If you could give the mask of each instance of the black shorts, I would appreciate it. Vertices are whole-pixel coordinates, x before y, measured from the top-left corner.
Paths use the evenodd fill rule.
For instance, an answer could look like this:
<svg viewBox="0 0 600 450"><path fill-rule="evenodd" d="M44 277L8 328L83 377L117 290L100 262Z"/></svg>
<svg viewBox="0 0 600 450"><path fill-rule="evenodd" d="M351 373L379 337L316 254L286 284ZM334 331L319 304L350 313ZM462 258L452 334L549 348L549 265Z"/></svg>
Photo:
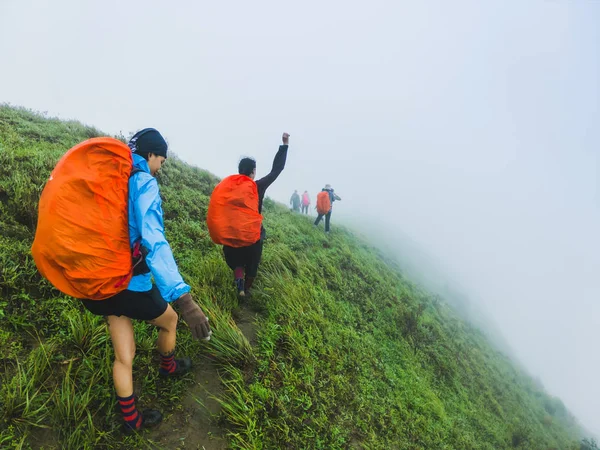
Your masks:
<svg viewBox="0 0 600 450"><path fill-rule="evenodd" d="M157 287L153 285L151 291L140 292L125 290L105 300L81 300L87 310L96 315L105 316L125 316L132 319L148 321L158 318L166 311L168 304L162 297Z"/></svg>
<svg viewBox="0 0 600 450"><path fill-rule="evenodd" d="M245 268L246 276L251 277L256 277L262 254L263 240L261 239L254 244L244 247L234 247L224 246L223 251L227 265L233 270L238 267L242 267Z"/></svg>

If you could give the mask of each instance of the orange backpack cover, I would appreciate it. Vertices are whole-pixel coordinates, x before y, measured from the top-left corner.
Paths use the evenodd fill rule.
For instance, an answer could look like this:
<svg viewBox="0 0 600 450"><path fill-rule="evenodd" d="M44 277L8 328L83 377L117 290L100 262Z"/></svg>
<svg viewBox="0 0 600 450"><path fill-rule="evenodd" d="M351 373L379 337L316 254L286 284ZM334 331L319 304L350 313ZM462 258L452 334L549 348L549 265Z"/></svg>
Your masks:
<svg viewBox="0 0 600 450"><path fill-rule="evenodd" d="M209 202L207 217L207 224L210 236L214 243L234 247L244 247L256 243L260 238L262 216L258 211L259 198L256 183L249 177L245 175L232 175L222 180L214 189Z"/></svg>
<svg viewBox="0 0 600 450"><path fill-rule="evenodd" d="M327 191L321 191L317 196L317 210L318 214L326 215L331 209L331 202L329 194Z"/></svg>
<svg viewBox="0 0 600 450"><path fill-rule="evenodd" d="M132 275L132 252L129 241L128 218L128 183L133 167L131 152L126 144L111 138L92 138L73 147L59 160L42 192L38 209L38 220L35 238L32 248L33 258L40 273L62 292L71 296L82 299L102 300L112 296L126 288Z"/></svg>

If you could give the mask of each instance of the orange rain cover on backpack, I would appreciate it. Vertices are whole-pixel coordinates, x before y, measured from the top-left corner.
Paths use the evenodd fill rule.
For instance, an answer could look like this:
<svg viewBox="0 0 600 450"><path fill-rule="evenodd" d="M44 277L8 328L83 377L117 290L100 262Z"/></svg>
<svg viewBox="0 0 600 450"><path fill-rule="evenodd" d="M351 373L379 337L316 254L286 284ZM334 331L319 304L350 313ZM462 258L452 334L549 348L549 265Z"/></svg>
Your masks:
<svg viewBox="0 0 600 450"><path fill-rule="evenodd" d="M41 194L37 227L32 253L39 272L63 293L82 299L102 300L112 296L126 288L132 275L132 253L129 240L128 221L128 184L133 165L130 148L125 144L113 138L94 138L83 142L70 149L58 162Z"/></svg>
<svg viewBox="0 0 600 450"><path fill-rule="evenodd" d="M256 243L260 238L262 216L258 211L259 198L256 183L246 175L232 175L222 180L214 189L209 202L207 217L208 230L214 243L234 247L244 247Z"/></svg>
<svg viewBox="0 0 600 450"><path fill-rule="evenodd" d="M321 191L317 196L317 210L318 214L324 215L328 213L331 209L331 202L329 194L327 191Z"/></svg>

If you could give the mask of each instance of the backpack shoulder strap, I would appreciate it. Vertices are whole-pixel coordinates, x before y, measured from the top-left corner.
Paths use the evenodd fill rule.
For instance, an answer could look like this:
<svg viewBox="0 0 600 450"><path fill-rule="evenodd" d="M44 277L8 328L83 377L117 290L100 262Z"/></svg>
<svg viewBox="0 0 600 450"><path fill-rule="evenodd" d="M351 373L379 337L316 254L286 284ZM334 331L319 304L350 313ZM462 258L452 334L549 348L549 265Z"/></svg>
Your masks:
<svg viewBox="0 0 600 450"><path fill-rule="evenodd" d="M134 176L136 174L140 172L145 172L141 169L139 168L135 168L131 171L130 178Z"/></svg>

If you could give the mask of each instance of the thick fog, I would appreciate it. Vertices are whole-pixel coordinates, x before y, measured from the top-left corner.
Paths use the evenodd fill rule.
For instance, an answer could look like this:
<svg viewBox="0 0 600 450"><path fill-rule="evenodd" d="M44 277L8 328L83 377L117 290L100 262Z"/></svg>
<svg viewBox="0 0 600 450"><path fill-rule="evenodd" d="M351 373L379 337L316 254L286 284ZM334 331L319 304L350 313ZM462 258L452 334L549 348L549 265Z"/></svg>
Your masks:
<svg viewBox="0 0 600 450"><path fill-rule="evenodd" d="M310 192L312 198L328 182L343 199L335 204L331 223L358 227L370 238L406 259L422 252L418 270L427 271L427 260L491 319L519 360L591 430L600 434L599 338L600 314L600 214L599 159L600 1L539 1L319 2L240 2L58 1L0 0L0 101L48 112L52 116L77 119L110 133L129 133L149 125L159 129L182 159L222 176L235 172L240 156L256 156L259 176L268 173L283 131L291 133L287 168L266 194L286 204L294 190Z"/></svg>

